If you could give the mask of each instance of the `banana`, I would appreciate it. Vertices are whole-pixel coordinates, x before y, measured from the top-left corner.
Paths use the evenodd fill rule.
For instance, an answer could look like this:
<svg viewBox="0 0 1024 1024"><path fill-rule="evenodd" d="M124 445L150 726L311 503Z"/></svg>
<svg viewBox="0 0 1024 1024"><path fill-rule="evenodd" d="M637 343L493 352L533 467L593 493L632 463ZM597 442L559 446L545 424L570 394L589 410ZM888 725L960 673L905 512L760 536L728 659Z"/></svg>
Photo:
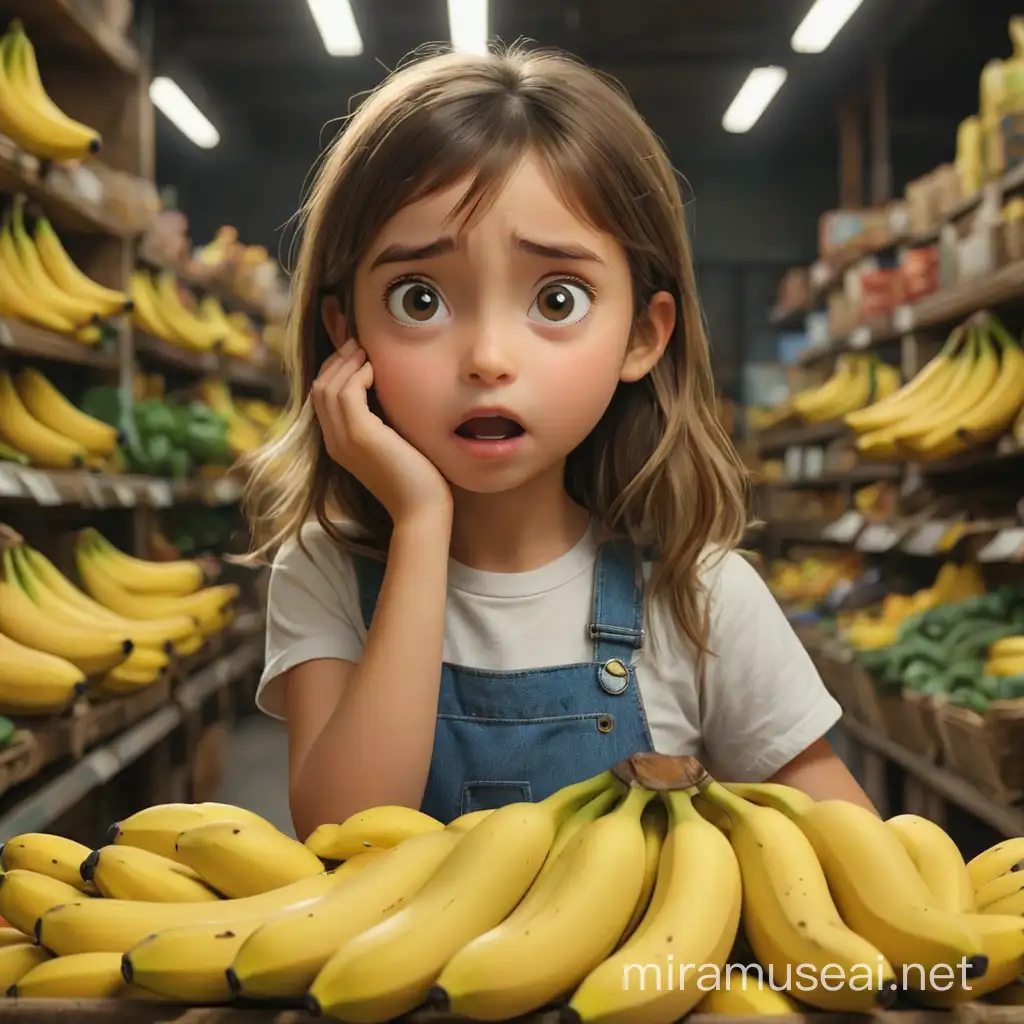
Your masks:
<svg viewBox="0 0 1024 1024"><path fill-rule="evenodd" d="M92 280L76 266L63 246L55 230L45 216L39 215L35 219L34 239L35 247L50 278L67 294L92 302L103 316L113 316L129 310L132 302L126 293L106 287Z"/></svg>
<svg viewBox="0 0 1024 1024"><path fill-rule="evenodd" d="M133 306L132 316L134 324L154 337L179 346L184 344L162 313L149 276L140 270L132 271L129 281L129 292Z"/></svg>
<svg viewBox="0 0 1024 1024"><path fill-rule="evenodd" d="M121 634L113 630L96 631L63 624L55 631L54 625L23 588L23 581L18 578L11 550L7 549L2 556L4 579L0 581L0 631L16 642L67 660L87 675L100 674L121 663L131 654L134 645Z"/></svg>
<svg viewBox="0 0 1024 1024"><path fill-rule="evenodd" d="M554 867L564 850L569 846L576 834L604 815L617 803L624 793L624 788L616 778L615 783L599 794L567 818L563 825L557 831L548 854L534 883L534 888Z"/></svg>
<svg viewBox="0 0 1024 1024"><path fill-rule="evenodd" d="M12 945L0 948L0 991L6 993L22 979L29 971L50 959L50 953L38 946L27 941L19 945Z"/></svg>
<svg viewBox="0 0 1024 1024"><path fill-rule="evenodd" d="M110 575L106 565L94 550L88 551L79 543L75 550L76 564L86 591L98 602L119 615L151 620L190 616L200 621L212 618L238 596L239 588L234 583L208 587L183 597L146 595L134 594L126 590Z"/></svg>
<svg viewBox="0 0 1024 1024"><path fill-rule="evenodd" d="M904 814L887 819L886 824L904 846L929 889L936 905L945 911L969 913L975 909L974 890L962 856L955 842L935 823L918 815Z"/></svg>
<svg viewBox="0 0 1024 1024"><path fill-rule="evenodd" d="M325 861L343 861L365 850L391 848L415 835L441 830L445 827L442 823L418 810L400 805L382 805L357 812L340 824L325 824L318 827L307 837L305 844L313 854Z"/></svg>
<svg viewBox="0 0 1024 1024"><path fill-rule="evenodd" d="M756 1017L798 1015L802 1013L799 1004L790 997L768 985L755 968L753 979L748 978L748 969L743 965L729 965L725 969L725 981L707 992L694 1009L695 1014L721 1015L743 1019ZM743 975L742 983L734 983L730 977L738 971Z"/></svg>
<svg viewBox="0 0 1024 1024"><path fill-rule="evenodd" d="M135 645L167 651L168 647L176 654L192 653L188 648L197 636L196 623L188 616L154 620L129 619L115 614L73 585L46 557L36 550L23 546L19 550L19 565L35 584L42 601L46 591L60 601L59 608L53 606L50 610L64 618L70 615L72 621L95 628L122 628Z"/></svg>
<svg viewBox="0 0 1024 1024"><path fill-rule="evenodd" d="M261 895L242 899L178 903L79 898L74 903L61 899L36 902L41 911L34 928L37 942L58 955L88 952L128 952L149 936L185 926L214 925L225 931L238 926L241 922L255 918L266 921L270 916L303 906L310 907L324 895L346 880L340 869L321 874ZM0 889L0 906L4 890Z"/></svg>
<svg viewBox="0 0 1024 1024"><path fill-rule="evenodd" d="M150 936L128 950L123 959L123 976L133 984L161 996L194 1003L225 1003L234 999L230 967L241 947L253 933L268 923L296 915L308 922L327 902L337 906L336 893L346 890L345 880L359 873L380 854L375 851L349 860L334 873L334 888L315 900L302 904L293 911L282 914L276 910L213 924L201 924L167 929ZM300 941L305 945L307 938L304 930Z"/></svg>
<svg viewBox="0 0 1024 1024"><path fill-rule="evenodd" d="M25 833L9 839L0 852L0 867L3 871L22 870L33 871L60 881L81 891L89 891L88 880L83 879L80 869L83 861L90 853L89 848L66 837L41 833Z"/></svg>
<svg viewBox="0 0 1024 1024"><path fill-rule="evenodd" d="M992 644L988 652L990 657L1010 657L1024 655L1024 636L1014 636L999 640Z"/></svg>
<svg viewBox="0 0 1024 1024"><path fill-rule="evenodd" d="M166 270L156 274L153 280L154 292L163 320L170 325L176 336L191 349L198 351L212 351L215 346L224 341L223 336L217 328L205 322L184 306L178 291L178 282L174 275Z"/></svg>
<svg viewBox="0 0 1024 1024"><path fill-rule="evenodd" d="M0 947L19 944L26 942L28 938L26 934L13 927L0 927Z"/></svg>
<svg viewBox="0 0 1024 1024"><path fill-rule="evenodd" d="M81 468L86 462L88 451L81 443L58 433L34 418L29 412L19 396L9 372L2 372L0 376L0 439L29 457L33 465L43 468L56 469Z"/></svg>
<svg viewBox="0 0 1024 1024"><path fill-rule="evenodd" d="M1014 893L993 901L984 908L983 914L1024 916L1024 890L1019 890Z"/></svg>
<svg viewBox="0 0 1024 1024"><path fill-rule="evenodd" d="M200 319L214 330L223 340L223 351L225 355L245 360L251 357L254 346L254 339L250 333L240 329L228 319L217 297L207 295L199 302L199 311Z"/></svg>
<svg viewBox="0 0 1024 1024"><path fill-rule="evenodd" d="M984 884L1010 871L1018 869L1024 870L1024 837L1015 837L1003 841L984 851L967 862L967 868L976 892Z"/></svg>
<svg viewBox="0 0 1024 1024"><path fill-rule="evenodd" d="M759 963L769 971L772 985L798 996L800 1000L825 1011L869 1013L892 1002L897 990L894 970L882 951L841 917L822 866L809 839L793 821L779 810L749 802L726 787L712 782L701 788L704 796L730 816L729 840L738 859L743 879L743 931ZM830 965L838 965L840 978L819 978Z"/></svg>
<svg viewBox="0 0 1024 1024"><path fill-rule="evenodd" d="M740 867L730 844L723 834L698 814L687 791L668 791L660 795L667 805L669 819L654 893L646 913L631 938L593 969L574 991L567 1008L575 1021L609 1024L660 1024L686 1015L703 995L693 979L686 981L686 965L703 965L721 969L732 947L741 915L742 889ZM647 984L647 975L653 970L655 985Z"/></svg>
<svg viewBox="0 0 1024 1024"><path fill-rule="evenodd" d="M139 901L187 903L218 900L222 897L211 888L190 868L147 850L120 845L103 847L88 854L81 866L81 877L93 883L101 895L108 898Z"/></svg>
<svg viewBox="0 0 1024 1024"><path fill-rule="evenodd" d="M162 596L187 596L198 591L204 585L204 573L201 565L195 560L177 560L169 562L153 562L135 557L119 550L96 530L90 527L81 532L85 544L99 549L109 574L124 589L134 593Z"/></svg>
<svg viewBox="0 0 1024 1024"><path fill-rule="evenodd" d="M990 905L1024 890L1024 871L1011 871L995 878L979 887L974 894L976 904L978 911L985 912Z"/></svg>
<svg viewBox="0 0 1024 1024"><path fill-rule="evenodd" d="M818 387L805 390L794 395L792 403L795 412L802 418L810 422L818 418L827 419L825 412L828 406L837 401L846 389L853 384L855 369L855 358L848 354L839 356L836 362L834 372L823 384Z"/></svg>
<svg viewBox="0 0 1024 1024"><path fill-rule="evenodd" d="M431 1002L447 1011L476 1020L506 1020L535 1011L574 989L616 946L638 900L644 877L646 854L640 815L655 793L634 785L616 809L606 814L607 802L572 832L561 852L548 857L554 865L547 874L541 873L516 908L502 922L462 947L444 966L431 993ZM609 790L613 802L620 793Z"/></svg>
<svg viewBox="0 0 1024 1024"><path fill-rule="evenodd" d="M109 999L117 997L124 988L121 966L122 956L116 952L78 954L45 960L28 971L8 992L9 996L22 999Z"/></svg>
<svg viewBox="0 0 1024 1024"><path fill-rule="evenodd" d="M9 871L0 876L0 917L9 925L29 936L34 934L35 922L45 910L63 903L90 902L91 898L74 887L58 880L36 872L22 869Z"/></svg>
<svg viewBox="0 0 1024 1024"><path fill-rule="evenodd" d="M263 818L245 809L213 802L200 803L171 803L154 805L143 809L111 826L107 838L109 844L140 848L178 862L176 840L183 831L212 822L239 822L270 826Z"/></svg>
<svg viewBox="0 0 1024 1024"><path fill-rule="evenodd" d="M20 265L8 269L7 260L17 256L4 241L6 233L0 225L0 310L3 314L62 335L71 335L76 333L74 323L49 308L38 303L32 295L25 291L20 276Z"/></svg>
<svg viewBox="0 0 1024 1024"><path fill-rule="evenodd" d="M324 872L324 864L309 848L266 823L257 825L231 822L211 822L183 831L176 840L176 859L191 868L212 887L232 899L254 896Z"/></svg>
<svg viewBox="0 0 1024 1024"><path fill-rule="evenodd" d="M355 1024L372 1021L388 1021L407 1012L423 1002L447 961L472 939L500 923L517 904L536 877L564 818L611 783L613 776L606 771L591 779L566 787L537 803L520 802L500 807L463 838L428 881L399 912L351 939L327 962L309 990L310 1005Z"/></svg>
<svg viewBox="0 0 1024 1024"><path fill-rule="evenodd" d="M91 455L108 456L113 452L118 442L118 432L108 425L80 411L35 368L25 367L16 379L16 389L30 415L45 426L66 437L78 440Z"/></svg>
<svg viewBox="0 0 1024 1024"><path fill-rule="evenodd" d="M645 865L642 886L632 914L623 931L619 944L626 943L642 920L650 903L657 879L659 865L668 823L666 805L662 800L650 802L644 809L641 821L645 842Z"/></svg>
<svg viewBox="0 0 1024 1024"><path fill-rule="evenodd" d="M68 660L26 646L0 634L0 706L30 714L64 709L86 690L89 685L83 672Z"/></svg>
<svg viewBox="0 0 1024 1024"><path fill-rule="evenodd" d="M257 927L241 944L228 971L228 980L234 992L250 998L302 998L329 959L350 939L397 912L416 894L452 852L464 834L449 828L416 834L389 849L372 849L347 860L343 866L358 868L358 880L338 887L311 911L304 907L278 915Z"/></svg>
<svg viewBox="0 0 1024 1024"><path fill-rule="evenodd" d="M454 819L445 827L450 831L462 832L462 833L470 831L483 821L484 819L492 813L493 809L488 808L466 813Z"/></svg>

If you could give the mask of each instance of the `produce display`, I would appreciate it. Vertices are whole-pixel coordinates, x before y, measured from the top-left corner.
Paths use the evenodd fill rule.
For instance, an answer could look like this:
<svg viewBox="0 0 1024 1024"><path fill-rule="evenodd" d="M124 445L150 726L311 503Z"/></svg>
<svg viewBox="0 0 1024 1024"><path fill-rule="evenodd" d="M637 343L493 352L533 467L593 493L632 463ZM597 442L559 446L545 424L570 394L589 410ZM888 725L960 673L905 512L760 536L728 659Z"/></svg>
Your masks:
<svg viewBox="0 0 1024 1024"><path fill-rule="evenodd" d="M48 220L42 215L36 216L33 231L29 231L25 221L25 196L17 195L5 213L0 228L0 315L73 338L85 344L94 345L105 336L104 321L130 311L131 301L125 293L101 285L87 276L74 264Z"/></svg>
<svg viewBox="0 0 1024 1024"><path fill-rule="evenodd" d="M202 566L195 561L151 562L123 553L92 528L81 531L76 540L75 559L81 586L76 585L45 555L24 543L18 534L4 526L0 596L0 708L15 714L42 714L60 711L80 695L108 695L135 692L159 680L172 659L196 652L207 639L230 625L239 588L233 585L207 585Z"/></svg>
<svg viewBox="0 0 1024 1024"><path fill-rule="evenodd" d="M0 987L20 998L169 998L189 1004L303 1000L313 1013L361 1024L389 1021L424 1005L471 1020L504 1021L560 1002L569 1020L632 1024L669 1024L693 1011L764 1014L810 1010L863 1013L900 1003L939 1008L1009 995L1024 963L1024 903L1016 865L1024 861L1024 838L1002 842L966 863L948 835L929 820L905 813L885 821L852 802L815 800L785 785L717 783L692 759L642 754L640 766L626 777L617 769L565 787L544 800L473 812L446 825L407 807L375 807L318 829L302 844L246 809L214 803L152 805L111 826L105 845L95 850L43 832L16 836L0 852L0 913L8 927L0 938Z"/></svg>
<svg viewBox="0 0 1024 1024"><path fill-rule="evenodd" d="M78 161L99 151L103 142L98 132L68 116L52 100L41 81L34 48L19 18L11 21L0 42L0 130L26 152L37 157L58 162Z"/></svg>
<svg viewBox="0 0 1024 1024"><path fill-rule="evenodd" d="M844 583L851 583L860 576L863 570L862 560L858 552L844 552L834 558L809 557L796 562L783 559L775 560L769 568L767 580L770 589L780 601L793 605L814 604L823 601L834 589Z"/></svg>

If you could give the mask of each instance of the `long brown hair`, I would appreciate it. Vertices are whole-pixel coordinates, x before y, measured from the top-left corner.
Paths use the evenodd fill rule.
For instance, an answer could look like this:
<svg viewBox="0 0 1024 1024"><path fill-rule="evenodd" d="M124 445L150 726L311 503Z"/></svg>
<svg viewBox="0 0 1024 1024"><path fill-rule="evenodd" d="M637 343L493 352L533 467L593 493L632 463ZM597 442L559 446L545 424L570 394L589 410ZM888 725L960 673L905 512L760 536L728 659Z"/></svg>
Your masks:
<svg viewBox="0 0 1024 1024"><path fill-rule="evenodd" d="M502 183L526 151L539 156L566 201L590 223L614 237L628 254L639 324L655 291L671 291L678 307L677 324L663 357L643 381L620 385L606 413L588 439L567 458L566 489L606 530L659 553L648 596L666 595L677 623L698 651L706 650L706 609L699 604L698 562L706 546L736 547L748 522L746 471L717 417L708 344L696 287L680 185L659 142L616 83L563 53L514 47L492 56L438 53L400 68L362 102L322 161L300 215L302 240L293 280L292 308L285 351L291 398L278 438L250 457L251 479L244 499L253 529L252 560L265 559L315 517L329 536L347 551L385 555L392 525L382 506L357 480L330 460L307 396L330 349L320 317L323 294L335 293L350 316L356 264L385 224L403 206L472 175L462 208L474 212ZM338 512L361 529L358 539L338 524Z"/></svg>

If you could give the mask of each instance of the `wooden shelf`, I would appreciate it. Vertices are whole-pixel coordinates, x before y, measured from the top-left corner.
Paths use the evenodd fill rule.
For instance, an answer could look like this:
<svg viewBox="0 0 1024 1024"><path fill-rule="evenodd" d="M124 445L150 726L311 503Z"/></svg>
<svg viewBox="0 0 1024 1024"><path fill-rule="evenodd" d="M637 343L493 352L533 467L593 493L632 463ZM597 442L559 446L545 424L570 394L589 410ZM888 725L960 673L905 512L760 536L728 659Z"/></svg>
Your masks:
<svg viewBox="0 0 1024 1024"><path fill-rule="evenodd" d="M151 258L143 253L139 253L139 262L154 271L164 271L174 274L180 283L194 290L216 297L227 311L241 312L260 320L267 320L267 313L263 308L216 281L207 280L193 273L186 267L181 267Z"/></svg>
<svg viewBox="0 0 1024 1024"><path fill-rule="evenodd" d="M119 358L116 346L104 347L90 346L68 337L55 334L37 327L9 319L0 318L0 350L17 355L45 359L51 361L91 367L101 370L114 371L118 368Z"/></svg>
<svg viewBox="0 0 1024 1024"><path fill-rule="evenodd" d="M0 15L6 21L14 17L20 17L33 41L51 43L62 51L83 57L92 63L107 67L127 76L138 76L141 64L137 48L128 40L107 28L81 3L70 0L0 0Z"/></svg>
<svg viewBox="0 0 1024 1024"><path fill-rule="evenodd" d="M780 451L792 446L827 444L840 438L852 436L849 431L841 421L831 421L820 423L805 423L785 424L759 432L756 438L758 448L760 452Z"/></svg>
<svg viewBox="0 0 1024 1024"><path fill-rule="evenodd" d="M137 329L134 333L136 354L141 361L175 368L199 376L218 376L241 385L273 392L281 388L283 381L282 374L270 367L261 366L230 357L219 356L213 352L194 352L153 337Z"/></svg>

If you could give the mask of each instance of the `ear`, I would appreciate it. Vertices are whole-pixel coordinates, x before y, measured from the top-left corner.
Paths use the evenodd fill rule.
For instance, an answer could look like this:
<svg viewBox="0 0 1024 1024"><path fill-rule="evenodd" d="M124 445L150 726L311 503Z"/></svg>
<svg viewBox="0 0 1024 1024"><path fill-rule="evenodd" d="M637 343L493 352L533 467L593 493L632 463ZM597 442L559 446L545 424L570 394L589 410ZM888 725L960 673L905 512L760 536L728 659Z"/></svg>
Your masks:
<svg viewBox="0 0 1024 1024"><path fill-rule="evenodd" d="M638 325L625 355L619 378L625 382L635 382L646 376L661 358L674 330L676 319L676 306L674 298L670 292L662 291L655 294L649 302L646 315L642 323Z"/></svg>
<svg viewBox="0 0 1024 1024"><path fill-rule="evenodd" d="M334 295L329 295L324 297L321 303L321 317L326 331L335 349L340 349L349 338L349 333L346 318L342 312L339 299Z"/></svg>

